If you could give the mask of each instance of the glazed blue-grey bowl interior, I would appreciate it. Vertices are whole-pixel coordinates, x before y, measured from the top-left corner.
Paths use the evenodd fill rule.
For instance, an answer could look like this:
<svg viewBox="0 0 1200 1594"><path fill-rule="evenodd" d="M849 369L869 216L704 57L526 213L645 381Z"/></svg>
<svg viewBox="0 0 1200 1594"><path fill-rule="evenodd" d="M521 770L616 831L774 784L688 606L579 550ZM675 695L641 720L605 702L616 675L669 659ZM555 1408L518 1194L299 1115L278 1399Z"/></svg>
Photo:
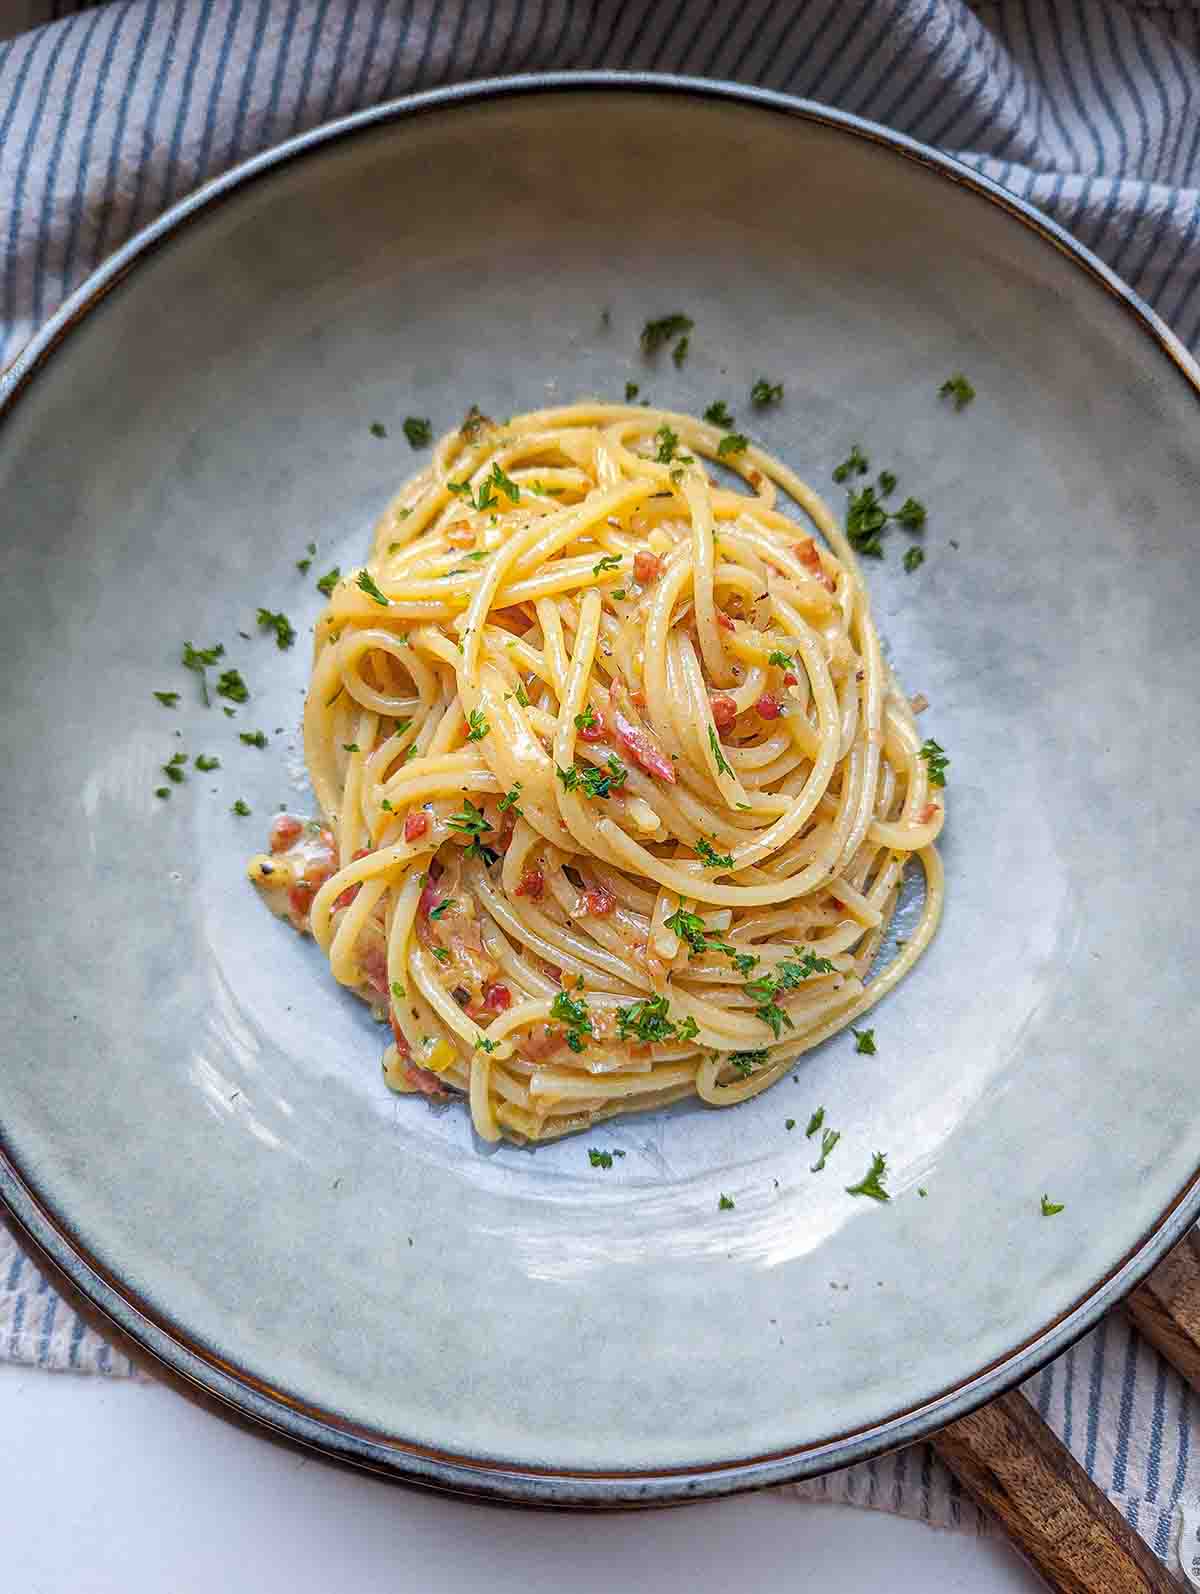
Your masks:
<svg viewBox="0 0 1200 1594"><path fill-rule="evenodd" d="M334 1454L427 1482L521 1500L610 1504L722 1492L837 1466L919 1435L1031 1371L1129 1287L1195 1215L1199 1115L1193 850L1200 575L1193 548L1200 470L1193 369L1133 301L1061 239L948 164L845 118L743 91L582 78L432 95L305 140L183 207L80 294L10 376L0 455L3 808L7 829L0 1188L14 1215L101 1309L156 1356L240 1410ZM499 415L592 394L620 397L629 379L664 406L698 411L724 397L760 440L842 507L830 470L855 441L929 507L925 565L906 574L899 540L867 576L890 658L949 756L946 917L930 954L875 1014L876 1056L837 1036L764 1096L725 1112L692 1103L531 1150L475 1142L466 1113L390 1096L379 1077L380 1032L307 942L267 916L244 877L274 809L307 802L297 729L320 572L361 562L374 516L423 456L403 440L404 415L452 425L471 402ZM230 720L178 663L183 642L223 645L253 694ZM677 309L696 322L684 368L638 352L642 323ZM160 800L161 766L179 749L221 758ZM819 1104L843 1138L821 1174L802 1127ZM889 1205L849 1197L877 1149L889 1154ZM302 642L285 654L254 623L258 605L291 614ZM747 392L758 376L785 383L784 403L752 413ZM978 390L960 415L937 392L957 370ZM588 1145L626 1152L609 1171L589 1165Z"/></svg>

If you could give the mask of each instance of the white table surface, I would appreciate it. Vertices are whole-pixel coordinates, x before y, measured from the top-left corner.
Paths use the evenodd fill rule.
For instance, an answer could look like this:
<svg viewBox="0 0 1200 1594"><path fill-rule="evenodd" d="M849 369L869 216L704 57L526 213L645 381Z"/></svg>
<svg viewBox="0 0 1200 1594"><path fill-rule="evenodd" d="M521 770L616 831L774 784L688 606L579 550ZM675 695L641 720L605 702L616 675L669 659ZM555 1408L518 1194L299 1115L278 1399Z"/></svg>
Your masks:
<svg viewBox="0 0 1200 1594"><path fill-rule="evenodd" d="M938 1531L877 1512L804 1504L782 1493L766 1493L677 1510L601 1516L505 1510L462 1503L351 1472L243 1432L165 1388L97 1377L54 1374L0 1365L0 1530L3 1594L241 1594L418 1594L611 1594L615 1591L691 1594L821 1589L840 1594L1027 1594L1043 1587L1000 1541Z"/></svg>

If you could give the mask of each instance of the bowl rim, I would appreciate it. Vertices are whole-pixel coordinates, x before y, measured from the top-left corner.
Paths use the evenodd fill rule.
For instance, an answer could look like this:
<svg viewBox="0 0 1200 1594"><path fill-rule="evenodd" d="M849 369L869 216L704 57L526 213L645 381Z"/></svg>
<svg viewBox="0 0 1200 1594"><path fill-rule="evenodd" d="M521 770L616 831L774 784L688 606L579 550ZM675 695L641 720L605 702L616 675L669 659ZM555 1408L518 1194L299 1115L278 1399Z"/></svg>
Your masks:
<svg viewBox="0 0 1200 1594"><path fill-rule="evenodd" d="M804 1478L860 1462L928 1436L1028 1378L1070 1346L1136 1285L1200 1216L1200 1167L1143 1235L1075 1302L1020 1344L916 1406L794 1449L738 1460L652 1470L585 1470L549 1469L445 1452L350 1422L219 1358L115 1275L89 1250L8 1147L0 1124L0 1213L33 1251L49 1260L119 1337L126 1336L160 1368L216 1403L219 1409L339 1460L401 1480L475 1497L530 1505L625 1508L712 1498ZM857 115L780 93L723 81L645 72L577 71L488 78L404 96L318 126L257 154L194 190L129 239L92 272L26 344L0 378L0 425L69 335L128 274L192 221L273 171L364 132L424 115L521 96L617 92L720 101L815 124L876 145L989 202L1065 255L1118 303L1200 397L1200 366L1149 305L1093 253L1037 208L952 157Z"/></svg>

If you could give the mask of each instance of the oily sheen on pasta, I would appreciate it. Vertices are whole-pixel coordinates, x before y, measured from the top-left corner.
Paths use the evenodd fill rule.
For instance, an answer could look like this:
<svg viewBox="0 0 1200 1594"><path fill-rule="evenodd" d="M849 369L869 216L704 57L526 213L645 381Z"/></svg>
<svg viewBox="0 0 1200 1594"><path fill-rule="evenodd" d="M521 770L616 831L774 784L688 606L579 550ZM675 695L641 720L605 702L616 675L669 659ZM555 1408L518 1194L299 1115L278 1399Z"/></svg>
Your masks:
<svg viewBox="0 0 1200 1594"><path fill-rule="evenodd" d="M383 1076L395 1090L465 1094L479 1136L539 1140L694 1094L712 1106L735 1104L770 1087L802 1053L855 1020L907 973L929 942L941 911L942 873L934 843L943 822L943 791L932 792L912 709L884 661L855 557L827 505L783 463L687 414L584 402L493 423L476 412L436 444L430 465L405 484L380 521L367 567L338 579L318 627L305 720L306 758L323 821L282 820L250 873L322 947L335 979L369 999L392 1025ZM911 857L926 875L922 915L886 969L867 980Z"/></svg>

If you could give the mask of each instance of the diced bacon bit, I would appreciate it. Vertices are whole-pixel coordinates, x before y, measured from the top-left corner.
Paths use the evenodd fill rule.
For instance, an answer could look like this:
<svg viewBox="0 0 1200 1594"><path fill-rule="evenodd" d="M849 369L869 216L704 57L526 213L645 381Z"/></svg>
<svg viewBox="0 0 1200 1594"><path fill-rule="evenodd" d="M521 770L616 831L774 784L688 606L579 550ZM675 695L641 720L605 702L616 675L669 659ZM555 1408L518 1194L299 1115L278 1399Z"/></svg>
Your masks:
<svg viewBox="0 0 1200 1594"><path fill-rule="evenodd" d="M608 888L601 886L586 890L582 896L583 910L588 916L604 917L612 913L616 906L616 897Z"/></svg>
<svg viewBox="0 0 1200 1594"><path fill-rule="evenodd" d="M716 620L719 627L733 633L736 629L734 621L730 616L723 611L718 609L716 612Z"/></svg>
<svg viewBox="0 0 1200 1594"><path fill-rule="evenodd" d="M634 573L636 581L643 585L648 585L657 579L661 571L661 561L658 556L646 550L638 550L634 557Z"/></svg>
<svg viewBox="0 0 1200 1594"><path fill-rule="evenodd" d="M542 871L538 866L526 869L514 891L515 896L528 896L533 900L538 900L542 897L544 886L544 876Z"/></svg>
<svg viewBox="0 0 1200 1594"><path fill-rule="evenodd" d="M332 906L334 910L350 907L361 889L361 884L357 883L347 888L335 898ZM351 861L356 861L370 854L370 849L362 848L354 853Z"/></svg>
<svg viewBox="0 0 1200 1594"><path fill-rule="evenodd" d="M269 843L271 852L276 853L287 849L303 834L304 826L302 821L290 815L280 814L272 821L269 832Z"/></svg>
<svg viewBox="0 0 1200 1594"><path fill-rule="evenodd" d="M427 879L419 900L418 909L419 915L426 917L442 898L443 894L433 880Z"/></svg>
<svg viewBox="0 0 1200 1594"><path fill-rule="evenodd" d="M648 732L633 724L618 710L614 710L613 716L614 728L618 742L627 750L637 765L646 772L671 784L677 782L673 764Z"/></svg>
<svg viewBox="0 0 1200 1594"><path fill-rule="evenodd" d="M913 696L910 701L910 704L913 714L919 714L929 707L929 700L923 692Z"/></svg>
<svg viewBox="0 0 1200 1594"><path fill-rule="evenodd" d="M595 723L579 728L579 736L581 740L590 743L596 743L607 740L608 734L608 728L602 715L598 714L593 710L595 717Z"/></svg>
<svg viewBox="0 0 1200 1594"><path fill-rule="evenodd" d="M782 678L784 685L790 687L798 685L798 678L794 671L786 671Z"/></svg>
<svg viewBox="0 0 1200 1594"><path fill-rule="evenodd" d="M371 944L359 959L359 964L367 983L382 996L388 994L386 953L379 945Z"/></svg>
<svg viewBox="0 0 1200 1594"><path fill-rule="evenodd" d="M406 816L403 829L403 838L405 842L412 842L426 835L429 828L429 815L422 811L410 811Z"/></svg>
<svg viewBox="0 0 1200 1594"><path fill-rule="evenodd" d="M391 1027L397 1052L402 1059L408 1060L411 1056L411 1050L408 1040L398 1022L394 1009L390 1009L389 1013Z"/></svg>
<svg viewBox="0 0 1200 1594"><path fill-rule="evenodd" d="M433 1072L410 1062L402 1070L405 1081L416 1091L429 1097L440 1096L446 1094L446 1087L443 1081Z"/></svg>
<svg viewBox="0 0 1200 1594"><path fill-rule="evenodd" d="M756 469L753 468L747 472L747 479L752 486L756 489L761 486L763 479L762 473Z"/></svg>
<svg viewBox="0 0 1200 1594"><path fill-rule="evenodd" d="M781 714L781 708L775 697L770 694L763 694L755 705L755 709L761 719L772 720L779 718Z"/></svg>
<svg viewBox="0 0 1200 1594"><path fill-rule="evenodd" d="M800 560L826 590L833 592L836 584L824 569L814 538L809 538L794 546Z"/></svg>
<svg viewBox="0 0 1200 1594"><path fill-rule="evenodd" d="M715 726L719 732L723 732L733 727L737 716L737 706L734 699L726 695L721 694L711 698L710 705Z"/></svg>
<svg viewBox="0 0 1200 1594"><path fill-rule="evenodd" d="M524 1038L520 1047L521 1053L533 1061L541 1061L560 1048L563 1043L562 1034L557 1028L542 1024L533 1027Z"/></svg>
<svg viewBox="0 0 1200 1594"><path fill-rule="evenodd" d="M928 802L919 813L917 817L919 823L926 824L933 820L940 811L939 805L934 802Z"/></svg>
<svg viewBox="0 0 1200 1594"><path fill-rule="evenodd" d="M521 606L510 606L491 611L489 619L517 635L522 635L531 628L532 620Z"/></svg>
<svg viewBox="0 0 1200 1594"><path fill-rule="evenodd" d="M512 1000L511 991L507 985L500 983L493 983L486 986L483 993L483 1005L485 1009L493 1013L500 1013L505 1011L511 1006Z"/></svg>
<svg viewBox="0 0 1200 1594"><path fill-rule="evenodd" d="M475 530L470 526L464 523L457 523L447 528L445 532L446 541L452 546L465 549L474 547L476 540Z"/></svg>
<svg viewBox="0 0 1200 1594"><path fill-rule="evenodd" d="M314 887L308 882L302 880L293 886L289 891L288 899L290 912L298 919L306 919L315 891Z"/></svg>

